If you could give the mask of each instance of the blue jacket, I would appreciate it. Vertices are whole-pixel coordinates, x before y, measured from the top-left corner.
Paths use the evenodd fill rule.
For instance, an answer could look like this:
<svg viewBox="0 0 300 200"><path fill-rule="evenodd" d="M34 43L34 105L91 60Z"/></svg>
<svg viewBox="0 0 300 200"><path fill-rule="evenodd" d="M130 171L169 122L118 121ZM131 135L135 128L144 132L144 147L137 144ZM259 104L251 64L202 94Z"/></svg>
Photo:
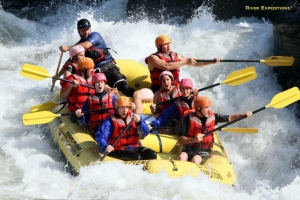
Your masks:
<svg viewBox="0 0 300 200"><path fill-rule="evenodd" d="M170 106L165 109L159 116L158 118L150 123L152 127L163 127L167 126L168 122L172 119L175 119L179 121L181 120L180 118L180 114L177 106L175 102L173 102ZM192 101L193 100L186 100L182 99L182 101L185 101L190 107L191 109Z"/></svg>
<svg viewBox="0 0 300 200"><path fill-rule="evenodd" d="M90 113L85 113L83 117L81 118L80 122L83 124L88 124L89 122L90 117ZM88 98L84 103L83 108L82 106L81 110L84 111L90 110L89 105L89 103ZM105 90L100 94L98 94L98 98L101 99L102 99L102 98L106 93L107 95L107 91ZM113 105L115 105L116 99L119 97L115 94L114 93L112 101ZM97 95L97 93L94 94Z"/></svg>
<svg viewBox="0 0 300 200"><path fill-rule="evenodd" d="M109 144L108 145L108 140L111 134L114 130L113 127L113 123L110 116L99 126L98 130L95 135L95 138L98 144L99 150L101 153L105 153L105 149ZM141 121L138 123L136 123L139 129L140 126L142 133L146 136L149 134L150 130L144 119L141 118ZM130 147L131 146L127 147L130 148ZM112 145L111 143L110 145Z"/></svg>

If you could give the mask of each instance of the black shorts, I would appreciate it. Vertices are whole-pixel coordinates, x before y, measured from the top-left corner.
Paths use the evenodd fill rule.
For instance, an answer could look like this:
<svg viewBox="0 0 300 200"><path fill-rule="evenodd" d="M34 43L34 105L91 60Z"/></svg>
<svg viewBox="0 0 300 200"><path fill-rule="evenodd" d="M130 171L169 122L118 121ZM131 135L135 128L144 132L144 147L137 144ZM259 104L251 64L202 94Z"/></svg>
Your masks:
<svg viewBox="0 0 300 200"><path fill-rule="evenodd" d="M159 86L153 86L148 89L152 90L153 94L154 93L159 90L160 90L161 87Z"/></svg>
<svg viewBox="0 0 300 200"><path fill-rule="evenodd" d="M210 154L212 150L208 148L204 149L202 148L198 148L198 146L194 145L186 145L182 148L181 152L183 152L187 153L188 157L188 161L191 161L194 156L197 155L201 156L202 158L210 155Z"/></svg>
<svg viewBox="0 0 300 200"><path fill-rule="evenodd" d="M156 159L157 157L157 156L156 152L149 148L144 147L140 146L141 147L138 147L126 150L117 150L112 152L108 154L109 156L120 159L125 161L136 160L147 160Z"/></svg>

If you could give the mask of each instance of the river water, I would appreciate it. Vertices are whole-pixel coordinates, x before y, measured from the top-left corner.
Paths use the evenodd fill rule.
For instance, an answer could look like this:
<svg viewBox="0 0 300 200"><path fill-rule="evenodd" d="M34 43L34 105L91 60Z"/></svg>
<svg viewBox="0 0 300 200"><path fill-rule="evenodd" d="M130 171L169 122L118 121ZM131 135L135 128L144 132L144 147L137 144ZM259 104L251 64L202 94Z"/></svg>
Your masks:
<svg viewBox="0 0 300 200"><path fill-rule="evenodd" d="M0 113L0 198L35 199L151 199L300 199L299 157L299 125L294 117L295 105L280 109L269 108L231 126L258 128L259 134L239 134L220 132L219 134L237 176L237 181L234 187L211 182L205 175L200 175L196 178L190 177L171 179L165 173L149 174L141 170L141 166L136 166L108 163L84 168L79 176L73 177L65 171L65 163L59 150L53 143L47 125L23 126L22 115L28 112L32 106L47 102L51 96L51 79L36 81L20 75L20 69L25 62L44 67L51 74L55 74L60 54L59 45L73 45L79 38L76 28L76 21L82 18L90 19L92 30L100 32L106 41L108 46L118 52L114 57L118 59L131 59L144 64L144 58L155 51L154 40L159 34L169 34L173 40L172 49L187 57L210 59L217 57L228 59L243 59L260 60L273 55L274 43L271 22L251 18L233 19L227 22L215 21L213 16L203 8L199 8L199 15L194 16L187 25L169 24L157 24L146 19L135 23L130 23L126 18L126 0L112 0L95 9L83 7L75 9L70 5L62 5L55 15L41 16L39 21L31 21L23 18L19 18L0 10L0 81L1 96ZM181 68L182 77L192 77L197 89L223 81L231 72L251 66L255 67L258 75L255 80L238 86L221 85L200 93L209 96L213 101L212 109L216 112L226 114L243 113L248 110L253 111L268 104L274 95L281 92L281 86L276 83L276 75L271 67L259 62L251 63L223 63L197 68L185 66ZM68 57L68 53L63 53L63 63ZM58 82L53 90L59 90Z"/></svg>

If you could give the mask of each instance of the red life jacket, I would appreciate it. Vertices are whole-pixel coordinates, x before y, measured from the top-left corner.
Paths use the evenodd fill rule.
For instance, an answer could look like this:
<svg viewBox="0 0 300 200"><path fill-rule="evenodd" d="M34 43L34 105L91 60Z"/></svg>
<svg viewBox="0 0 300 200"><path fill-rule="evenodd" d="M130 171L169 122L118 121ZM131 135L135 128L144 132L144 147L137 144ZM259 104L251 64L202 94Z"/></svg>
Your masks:
<svg viewBox="0 0 300 200"><path fill-rule="evenodd" d="M93 47L90 47L87 51L91 50L89 51L93 52L91 51L97 51L98 53L96 57L95 56L91 56L92 60L93 58L94 63L99 63L101 61L105 60L105 55L104 51L98 48L91 46Z"/></svg>
<svg viewBox="0 0 300 200"><path fill-rule="evenodd" d="M78 86L77 88L72 88L72 89L67 99L68 106L68 110L71 112L73 112L82 107L85 101L90 94L91 90L90 88L82 86ZM79 83L80 84L88 85L92 85L92 79L90 78L88 78L87 82L84 78L75 74L71 75L72 76L75 81L76 79Z"/></svg>
<svg viewBox="0 0 300 200"><path fill-rule="evenodd" d="M170 93L172 94L168 95L170 94L162 89L159 90L159 102L164 102L180 96L181 96L181 94L180 90L178 86L174 86ZM170 103L164 103L160 105L159 106L160 110L159 108L159 113L162 113L164 109L165 109L170 106L173 102L168 102Z"/></svg>
<svg viewBox="0 0 300 200"><path fill-rule="evenodd" d="M63 70L67 70L65 69L69 66L73 67L72 68L72 72L70 73L75 74L77 72L78 66L76 61L70 59L66 61L62 68Z"/></svg>
<svg viewBox="0 0 300 200"><path fill-rule="evenodd" d="M171 62L178 62L178 58L177 53L175 53L171 51L170 54L166 54L157 52L152 55L156 55L162 60L163 60L168 63ZM151 72L150 70L151 85L151 87L156 86L160 86L159 79L159 75L165 70L162 70L158 68L155 67ZM173 74L174 80L174 84L179 84L179 80L180 72L179 68L172 70L169 71ZM145 59L146 64L148 64L148 58Z"/></svg>
<svg viewBox="0 0 300 200"><path fill-rule="evenodd" d="M135 122L134 121L131 125L119 140L114 147L114 151L119 150L124 150L126 146L130 146L137 147L141 146L141 144L138 137L137 131L137 127ZM113 131L109 137L109 144L113 144L117 139L126 127L130 122L132 120L131 115L132 115L132 111L129 111L126 117L126 125L123 119L118 116L115 115L111 116L111 117L113 124Z"/></svg>
<svg viewBox="0 0 300 200"><path fill-rule="evenodd" d="M112 108L114 107L112 100L115 93L113 92L107 92L100 100L98 96L94 95L88 97L89 107L90 110L98 110L108 108ZM108 110L101 112L90 113L90 130L93 130L95 127L100 125L107 117L113 113L114 113L114 110L112 109L113 110Z"/></svg>
<svg viewBox="0 0 300 200"><path fill-rule="evenodd" d="M215 116L213 112L211 110L209 113L209 117L208 117L206 122L205 125L202 125L202 123L200 119L196 116L194 112L193 113L189 113L189 127L186 136L190 138L194 137L199 133L205 134L205 133L214 129L215 123ZM210 133L210 134L204 137L200 144L198 143L194 143L191 145L199 145L199 148L211 148L213 147L214 137L213 133Z"/></svg>
<svg viewBox="0 0 300 200"><path fill-rule="evenodd" d="M187 114L194 111L194 108L190 108L188 104L188 103L185 102L181 100L176 100L175 103L177 106L177 108L179 112L180 116L180 120Z"/></svg>

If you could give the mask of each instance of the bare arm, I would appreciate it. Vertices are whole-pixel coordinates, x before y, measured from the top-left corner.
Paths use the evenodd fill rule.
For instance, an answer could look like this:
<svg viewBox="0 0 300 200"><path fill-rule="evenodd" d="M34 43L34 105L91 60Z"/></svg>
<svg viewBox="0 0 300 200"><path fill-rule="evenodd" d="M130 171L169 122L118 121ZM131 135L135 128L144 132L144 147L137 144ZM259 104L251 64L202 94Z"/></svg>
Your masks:
<svg viewBox="0 0 300 200"><path fill-rule="evenodd" d="M159 103L159 91L157 91L154 93L153 102L155 104Z"/></svg>
<svg viewBox="0 0 300 200"><path fill-rule="evenodd" d="M79 43L75 45L79 45L85 48L86 50L92 47L92 43L88 42L90 41L86 41L81 43Z"/></svg>
<svg viewBox="0 0 300 200"><path fill-rule="evenodd" d="M159 91L157 91L154 93L153 102L152 104L151 102L150 108L152 113L154 114L158 114L158 112L156 104L159 103Z"/></svg>
<svg viewBox="0 0 300 200"><path fill-rule="evenodd" d="M86 42L79 43L74 45L68 46L63 45L59 47L60 51L65 52L70 50L70 48L72 48L74 46L79 45L85 48L86 50L90 48L91 46L92 48L92 44L88 41L84 41Z"/></svg>
<svg viewBox="0 0 300 200"><path fill-rule="evenodd" d="M192 66L198 67L203 66L205 66L207 65L219 63L222 59L220 58L214 58L215 62L197 62L195 58L188 58L191 59L190 64L187 65ZM183 58L185 57L183 56L179 54L178 53L178 58L179 60Z"/></svg>
<svg viewBox="0 0 300 200"><path fill-rule="evenodd" d="M244 114L234 114L229 116L229 122L233 121L239 118L246 116L247 118L251 116L252 116L252 112L250 111L248 111Z"/></svg>
<svg viewBox="0 0 300 200"><path fill-rule="evenodd" d="M176 62L170 62L168 63L160 59L158 56L154 55L150 55L148 58L148 66L150 71L151 71L155 68L157 68L163 70L173 70L178 68L184 65L186 65L190 64L190 62L188 58L183 58L178 60L180 61Z"/></svg>
<svg viewBox="0 0 300 200"><path fill-rule="evenodd" d="M195 65L193 65L198 67L199 66L206 66L207 65L219 63L222 59L218 58L213 58L217 61L213 62L196 62L196 59L195 58L191 58L193 59L193 62L195 62Z"/></svg>

